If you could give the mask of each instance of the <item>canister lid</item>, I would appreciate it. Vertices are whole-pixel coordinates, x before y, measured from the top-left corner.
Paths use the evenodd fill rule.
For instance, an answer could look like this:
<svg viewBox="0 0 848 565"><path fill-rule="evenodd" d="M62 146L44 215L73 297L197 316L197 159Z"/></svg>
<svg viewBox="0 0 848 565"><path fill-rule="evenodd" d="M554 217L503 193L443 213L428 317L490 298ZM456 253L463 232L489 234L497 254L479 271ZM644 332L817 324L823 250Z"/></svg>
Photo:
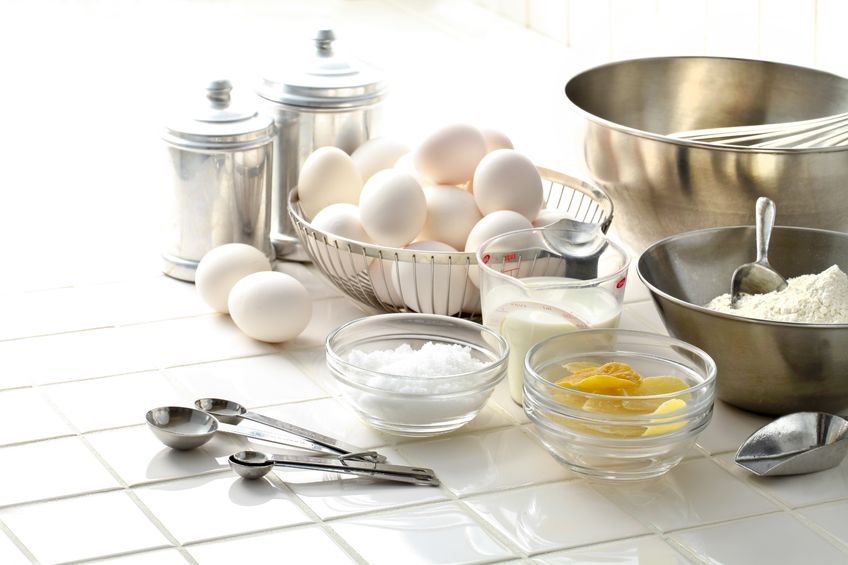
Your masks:
<svg viewBox="0 0 848 565"><path fill-rule="evenodd" d="M382 74L366 65L338 55L333 51L334 32L329 29L318 30L315 39L315 52L296 68L290 69L279 78L264 78L258 90L260 96L271 101L294 107L322 109L337 109L361 107L376 103L384 98L387 90Z"/></svg>
<svg viewBox="0 0 848 565"><path fill-rule="evenodd" d="M261 145L273 139L275 132L273 118L251 109L243 109L231 106L231 95L232 85L229 80L213 80L206 86L206 103L166 126L164 137L167 142L178 146L202 149L228 149L232 150Z"/></svg>

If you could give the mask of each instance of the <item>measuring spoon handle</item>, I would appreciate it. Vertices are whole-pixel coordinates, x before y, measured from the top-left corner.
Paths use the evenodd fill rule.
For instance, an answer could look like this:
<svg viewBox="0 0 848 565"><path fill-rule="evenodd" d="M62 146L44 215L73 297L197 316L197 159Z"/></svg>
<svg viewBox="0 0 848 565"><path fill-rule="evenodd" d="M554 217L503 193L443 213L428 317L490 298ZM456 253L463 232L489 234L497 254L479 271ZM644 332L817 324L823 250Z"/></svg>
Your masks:
<svg viewBox="0 0 848 565"><path fill-rule="evenodd" d="M286 437L257 430L244 429L234 425L218 422L218 431L224 433L286 446L313 451L315 451L314 444L303 440L297 437Z"/></svg>
<svg viewBox="0 0 848 565"><path fill-rule="evenodd" d="M269 455L267 459L276 466L323 471L360 476L420 485L435 486L439 485L439 481L431 469L418 467L412 467L356 460L323 459L314 457L309 457L278 455Z"/></svg>
<svg viewBox="0 0 848 565"><path fill-rule="evenodd" d="M346 454L363 452L364 450L354 446L349 445L328 436L273 418L252 412L245 412L241 417L286 432L304 439L312 443L311 449L318 451L331 452L335 454ZM384 457L380 456L384 462Z"/></svg>

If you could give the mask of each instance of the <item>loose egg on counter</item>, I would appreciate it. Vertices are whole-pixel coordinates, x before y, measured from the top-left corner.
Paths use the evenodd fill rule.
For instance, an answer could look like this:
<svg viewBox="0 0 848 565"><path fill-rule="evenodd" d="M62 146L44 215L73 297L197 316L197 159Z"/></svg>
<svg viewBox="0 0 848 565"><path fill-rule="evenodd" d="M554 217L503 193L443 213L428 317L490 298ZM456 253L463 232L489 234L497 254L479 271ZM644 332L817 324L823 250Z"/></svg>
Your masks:
<svg viewBox="0 0 848 565"><path fill-rule="evenodd" d="M320 210L334 203L344 203L357 204L363 184L362 176L354 162L348 154L336 147L327 146L318 149L308 156L302 165L298 182L298 193L301 207L309 220L313 218Z"/></svg>
<svg viewBox="0 0 848 565"><path fill-rule="evenodd" d="M476 253L479 246L487 240L498 235L513 231L532 228L531 222L523 215L510 210L500 210L484 216L472 229L468 237L465 247L466 252ZM479 275L477 267L471 267L468 275L474 284L479 286Z"/></svg>
<svg viewBox="0 0 848 565"><path fill-rule="evenodd" d="M312 301L305 287L293 277L284 273L271 271L250 274L237 282L230 293L228 303L231 318L239 329L253 339L274 343L286 341L295 337L303 331L310 321L312 309Z"/></svg>
<svg viewBox="0 0 848 565"><path fill-rule="evenodd" d="M420 240L431 240L443 242L456 249L463 249L469 233L476 223L482 218L473 195L464 189L453 186L429 186L423 188L427 206L427 216L425 224L419 236Z"/></svg>
<svg viewBox="0 0 848 565"><path fill-rule="evenodd" d="M513 143L506 134L498 130L487 128L479 128L484 138L486 144L487 154L498 149L514 149Z"/></svg>
<svg viewBox="0 0 848 565"><path fill-rule="evenodd" d="M477 167L481 160L486 154L486 144L482 133L476 128L463 124L455 124L438 130L425 139L413 154L413 160L416 168L436 184L443 185L458 185L463 184L471 180Z"/></svg>
<svg viewBox="0 0 848 565"><path fill-rule="evenodd" d="M375 243L392 247L403 247L414 239L420 232L426 220L427 208L424 192L418 182L410 175L394 169L387 169L374 174L363 187L359 201L360 217L363 228Z"/></svg>
<svg viewBox="0 0 848 565"><path fill-rule="evenodd" d="M514 150L506 149L498 149L486 155L480 162L474 174L473 183L473 192L479 208L484 215L500 210L511 210L522 214L531 222L536 219L543 204L543 186L540 174L530 159Z"/></svg>
<svg viewBox="0 0 848 565"><path fill-rule="evenodd" d="M269 259L258 249L249 245L240 243L229 243L214 248L205 254L199 263L195 275L195 286L200 297L203 301L217 312L228 313L228 297L234 285L242 278L253 273L272 270Z"/></svg>
<svg viewBox="0 0 848 565"><path fill-rule="evenodd" d="M410 152L409 147L395 140L383 137L369 140L362 144L351 154L351 158L355 163L361 174L364 183L376 172L394 167L399 158Z"/></svg>
<svg viewBox="0 0 848 565"><path fill-rule="evenodd" d="M425 253L414 264L410 262L400 262L395 273L396 284L400 291L405 305L416 312L432 314L451 315L459 313L464 302L463 289L466 283L466 270L464 265L430 264L429 254ZM454 248L444 243L436 241L419 241L409 245L406 249L446 253L457 252Z"/></svg>

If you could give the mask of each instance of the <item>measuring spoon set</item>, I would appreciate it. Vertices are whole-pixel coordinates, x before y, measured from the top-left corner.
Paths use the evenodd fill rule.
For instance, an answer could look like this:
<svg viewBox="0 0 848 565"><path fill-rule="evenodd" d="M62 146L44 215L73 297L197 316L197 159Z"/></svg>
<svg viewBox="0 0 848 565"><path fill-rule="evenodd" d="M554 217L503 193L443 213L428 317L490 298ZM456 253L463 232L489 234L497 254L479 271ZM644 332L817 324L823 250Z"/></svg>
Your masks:
<svg viewBox="0 0 848 565"><path fill-rule="evenodd" d="M203 398L195 401L195 408L172 406L154 408L146 413L146 422L150 430L164 445L177 450L190 450L204 445L218 432L309 451L320 455L304 456L267 454L255 451L243 451L229 456L229 464L233 471L245 479L257 479L263 477L275 466L325 471L362 476L404 483L435 486L440 483L431 469L388 464L385 457L374 451L367 451L322 434L282 421L249 411L237 402L215 398ZM236 426L242 420L248 420L285 433L281 434Z"/></svg>

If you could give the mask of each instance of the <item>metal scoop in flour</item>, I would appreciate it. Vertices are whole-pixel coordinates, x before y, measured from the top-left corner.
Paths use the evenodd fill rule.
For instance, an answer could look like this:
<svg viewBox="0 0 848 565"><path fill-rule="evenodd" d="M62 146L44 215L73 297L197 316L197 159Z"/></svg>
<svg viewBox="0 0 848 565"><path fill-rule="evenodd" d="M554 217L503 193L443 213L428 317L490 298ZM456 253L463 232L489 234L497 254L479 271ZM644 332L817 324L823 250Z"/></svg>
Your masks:
<svg viewBox="0 0 848 565"><path fill-rule="evenodd" d="M763 294L784 289L788 286L785 278L772 268L768 261L768 248L775 217L775 203L767 197L761 197L757 199L755 216L756 226L757 257L755 262L744 264L737 268L733 273L731 287L731 305L735 306L743 294Z"/></svg>

